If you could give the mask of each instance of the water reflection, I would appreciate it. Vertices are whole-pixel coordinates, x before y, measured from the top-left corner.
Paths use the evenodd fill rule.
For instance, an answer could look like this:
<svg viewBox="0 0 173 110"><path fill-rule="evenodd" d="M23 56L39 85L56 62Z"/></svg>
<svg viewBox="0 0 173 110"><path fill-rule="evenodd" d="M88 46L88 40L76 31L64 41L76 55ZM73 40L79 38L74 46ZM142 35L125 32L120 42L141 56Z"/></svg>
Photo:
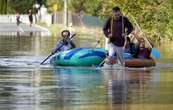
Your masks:
<svg viewBox="0 0 173 110"><path fill-rule="evenodd" d="M164 110L172 110L173 106L172 101L173 103L173 71L172 52L168 51L165 46L162 46L161 55L162 55L160 60L156 67L148 70L144 69L120 70L108 70L92 68L69 68L65 67L53 68L48 65L39 65L40 63L49 53L53 47L55 42L58 39L51 37L43 37L32 35L30 36L1 36L0 39L0 103L0 109L5 110L76 110L117 110ZM81 39L77 42L81 42L82 46L86 46L90 43L87 39L83 40ZM171 47L170 45L166 47ZM166 62L169 61L169 64ZM161 62L164 61L165 63Z"/></svg>
<svg viewBox="0 0 173 110"><path fill-rule="evenodd" d="M67 109L74 110L79 109L93 110L97 109L102 110L113 110L117 109L122 110L129 110L130 108L134 110L146 110L141 107L143 106L147 106L149 110L152 110L152 108L156 108L158 104L171 104L173 100L172 95L172 75L170 70L159 73L161 71L151 70L147 71L115 70L101 70L90 68L53 68L55 69L47 68L19 68L13 67L9 68L1 68L0 73L0 109L3 108L3 110L20 110L24 109L47 110L60 110ZM164 110L161 106L161 108L157 110Z"/></svg>
<svg viewBox="0 0 173 110"><path fill-rule="evenodd" d="M63 106L74 105L85 105L87 104L88 106L95 105L107 105L109 109L113 109L118 107L121 110L127 110L123 108L128 104L132 104L157 103L157 100L155 100L158 96L158 94L152 95L156 92L155 88L158 88L160 78L156 76L160 74L149 71L136 71L114 70L101 70L103 71L93 69L89 70L81 69L59 69L55 71L58 79L58 85L63 88L61 88L59 93L62 94L59 96L62 96L60 101ZM87 92L87 94L83 93ZM92 92L95 91L96 93Z"/></svg>
<svg viewBox="0 0 173 110"><path fill-rule="evenodd" d="M43 54L47 54L46 55L50 52L54 45L54 38L52 37L47 37L35 36L31 34L33 33L29 33L32 35L26 36L19 36L21 35L15 36L0 36L0 56L6 56L10 57L19 56L30 56L39 55L39 56Z"/></svg>
<svg viewBox="0 0 173 110"><path fill-rule="evenodd" d="M37 110L41 109L41 106L48 105L48 108L52 104L54 105L56 102L56 91L58 87L56 85L56 81L54 81L52 76L50 70L46 70L42 71L41 70L36 68L30 69L25 68L21 69L16 69L14 68L9 70L5 69L1 70L0 73L1 78L0 79L0 108L3 108L3 110L20 110L25 109L32 110Z"/></svg>
<svg viewBox="0 0 173 110"><path fill-rule="evenodd" d="M127 90L128 85L127 87L128 82L127 84L127 80L125 72L126 71L120 70L116 72L109 74L111 75L111 79L109 79L107 83L108 83L108 93L109 103L112 104L122 104L126 103L127 95L128 95Z"/></svg>
<svg viewBox="0 0 173 110"><path fill-rule="evenodd" d="M31 72L23 71L24 72L17 71L3 70L5 71L0 71L1 74L0 85L1 90L0 95L0 107L3 107L5 109L12 109L19 108L17 107L21 105L30 106L32 104L32 100L30 96L32 96L33 95L30 81L28 77ZM23 74L20 74L21 73Z"/></svg>
<svg viewBox="0 0 173 110"><path fill-rule="evenodd" d="M71 105L78 105L95 104L103 104L104 102L104 96L99 97L101 96L98 95L104 94L104 91L102 87L103 85L103 79L101 74L99 70L93 69L56 69L55 74L56 72L57 84L60 88L59 89L59 96L61 100L58 101L64 106Z"/></svg>
<svg viewBox="0 0 173 110"><path fill-rule="evenodd" d="M152 71L136 71L120 70L114 71L110 70L108 71L104 71L104 80L107 85L108 101L109 105L111 110L117 109L122 110L126 110L130 107L127 107L132 105L139 104L155 104L159 101L155 99L158 97L158 94L152 94L157 92L156 88L158 88L160 79L158 76L159 76L159 72L155 73Z"/></svg>

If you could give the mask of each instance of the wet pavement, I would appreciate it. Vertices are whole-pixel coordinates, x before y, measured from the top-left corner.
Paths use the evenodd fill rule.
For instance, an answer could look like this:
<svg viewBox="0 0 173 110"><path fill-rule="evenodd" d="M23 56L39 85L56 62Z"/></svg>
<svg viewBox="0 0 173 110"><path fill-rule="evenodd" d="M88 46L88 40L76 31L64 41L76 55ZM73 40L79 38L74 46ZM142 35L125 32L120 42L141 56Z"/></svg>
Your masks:
<svg viewBox="0 0 173 110"><path fill-rule="evenodd" d="M15 35L19 34L18 35L26 36L30 35L27 33L42 33L46 34L43 36L50 36L50 31L49 33L48 29L45 28L38 25L34 24L30 27L30 25L25 23L21 23L18 27L16 23L0 23L0 35Z"/></svg>

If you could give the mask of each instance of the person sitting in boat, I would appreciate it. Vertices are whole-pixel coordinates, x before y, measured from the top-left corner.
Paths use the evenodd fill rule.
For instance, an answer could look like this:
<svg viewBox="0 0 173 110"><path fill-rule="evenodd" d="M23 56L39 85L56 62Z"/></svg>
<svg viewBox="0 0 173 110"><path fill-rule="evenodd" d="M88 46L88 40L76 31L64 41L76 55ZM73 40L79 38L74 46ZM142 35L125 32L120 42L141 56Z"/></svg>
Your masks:
<svg viewBox="0 0 173 110"><path fill-rule="evenodd" d="M70 33L70 31L68 30L63 30L61 33L61 35L63 39L57 42L56 46L53 50L52 53L61 52L59 51L64 51L75 48L76 46L72 40Z"/></svg>
<svg viewBox="0 0 173 110"><path fill-rule="evenodd" d="M145 45L145 40L142 38L140 38L139 41L138 56L138 58L143 59L147 59L145 58L149 59L150 57L151 49L150 48L146 48Z"/></svg>
<svg viewBox="0 0 173 110"><path fill-rule="evenodd" d="M136 58L137 57L137 53L138 47L136 44L132 43L129 37L126 37L126 43L124 49L124 53L130 53L132 57Z"/></svg>

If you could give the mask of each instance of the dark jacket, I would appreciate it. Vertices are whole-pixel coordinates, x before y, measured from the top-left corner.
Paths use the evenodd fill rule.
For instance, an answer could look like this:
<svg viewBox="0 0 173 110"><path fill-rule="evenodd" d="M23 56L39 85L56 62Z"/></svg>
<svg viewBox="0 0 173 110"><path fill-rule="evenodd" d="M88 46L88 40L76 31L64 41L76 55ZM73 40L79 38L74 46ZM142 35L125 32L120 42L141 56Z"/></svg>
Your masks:
<svg viewBox="0 0 173 110"><path fill-rule="evenodd" d="M119 47L120 47L124 46L125 40L124 36L122 36L124 32L125 33L127 34L127 35L131 33L133 29L133 27L131 23L129 22L128 18L127 18L123 16L122 15L119 19L115 20L111 17L109 17L105 23L104 28L103 26L103 31L106 37L108 37L109 34L112 33L112 38L111 36L110 41L110 42ZM111 30L114 31L112 32L111 31ZM112 29L110 28L112 27Z"/></svg>
<svg viewBox="0 0 173 110"><path fill-rule="evenodd" d="M64 51L75 48L76 46L72 40L66 41L68 40L63 39L63 40L58 41L55 48L53 49L52 53L61 52L59 51Z"/></svg>
<svg viewBox="0 0 173 110"><path fill-rule="evenodd" d="M138 48L138 52L137 50L138 54L138 58L143 59L149 58L148 59L150 58L151 50L152 49L146 48Z"/></svg>
<svg viewBox="0 0 173 110"><path fill-rule="evenodd" d="M33 18L32 13L29 13L29 21L32 22L33 22Z"/></svg>

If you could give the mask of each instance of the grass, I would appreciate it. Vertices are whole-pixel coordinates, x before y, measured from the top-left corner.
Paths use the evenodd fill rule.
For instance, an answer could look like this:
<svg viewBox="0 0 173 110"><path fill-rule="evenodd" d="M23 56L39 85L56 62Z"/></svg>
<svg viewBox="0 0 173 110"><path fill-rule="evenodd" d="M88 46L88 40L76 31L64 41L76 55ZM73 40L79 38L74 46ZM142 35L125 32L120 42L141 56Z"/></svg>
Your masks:
<svg viewBox="0 0 173 110"><path fill-rule="evenodd" d="M101 28L89 28L82 26L75 26L71 28L72 32L76 33L80 36L78 37L83 37L83 35L89 35L86 37L90 38L93 38L93 36L96 36L96 39L101 39L99 38L104 36L103 35ZM51 32L52 36L57 36L58 32L59 33L64 29L65 29L63 25L64 24L53 24L49 26L48 26L44 23L39 23L37 24L46 28ZM70 27L67 27L68 30Z"/></svg>
<svg viewBox="0 0 173 110"><path fill-rule="evenodd" d="M39 25L46 28L51 32L52 36L57 36L57 33L61 31L63 29L63 25L61 24L51 24L49 27L46 23L40 22L36 24L38 24Z"/></svg>
<svg viewBox="0 0 173 110"><path fill-rule="evenodd" d="M58 33L63 29L63 25L59 24L53 24L50 26L46 28L51 32L53 36L57 36L57 32Z"/></svg>

